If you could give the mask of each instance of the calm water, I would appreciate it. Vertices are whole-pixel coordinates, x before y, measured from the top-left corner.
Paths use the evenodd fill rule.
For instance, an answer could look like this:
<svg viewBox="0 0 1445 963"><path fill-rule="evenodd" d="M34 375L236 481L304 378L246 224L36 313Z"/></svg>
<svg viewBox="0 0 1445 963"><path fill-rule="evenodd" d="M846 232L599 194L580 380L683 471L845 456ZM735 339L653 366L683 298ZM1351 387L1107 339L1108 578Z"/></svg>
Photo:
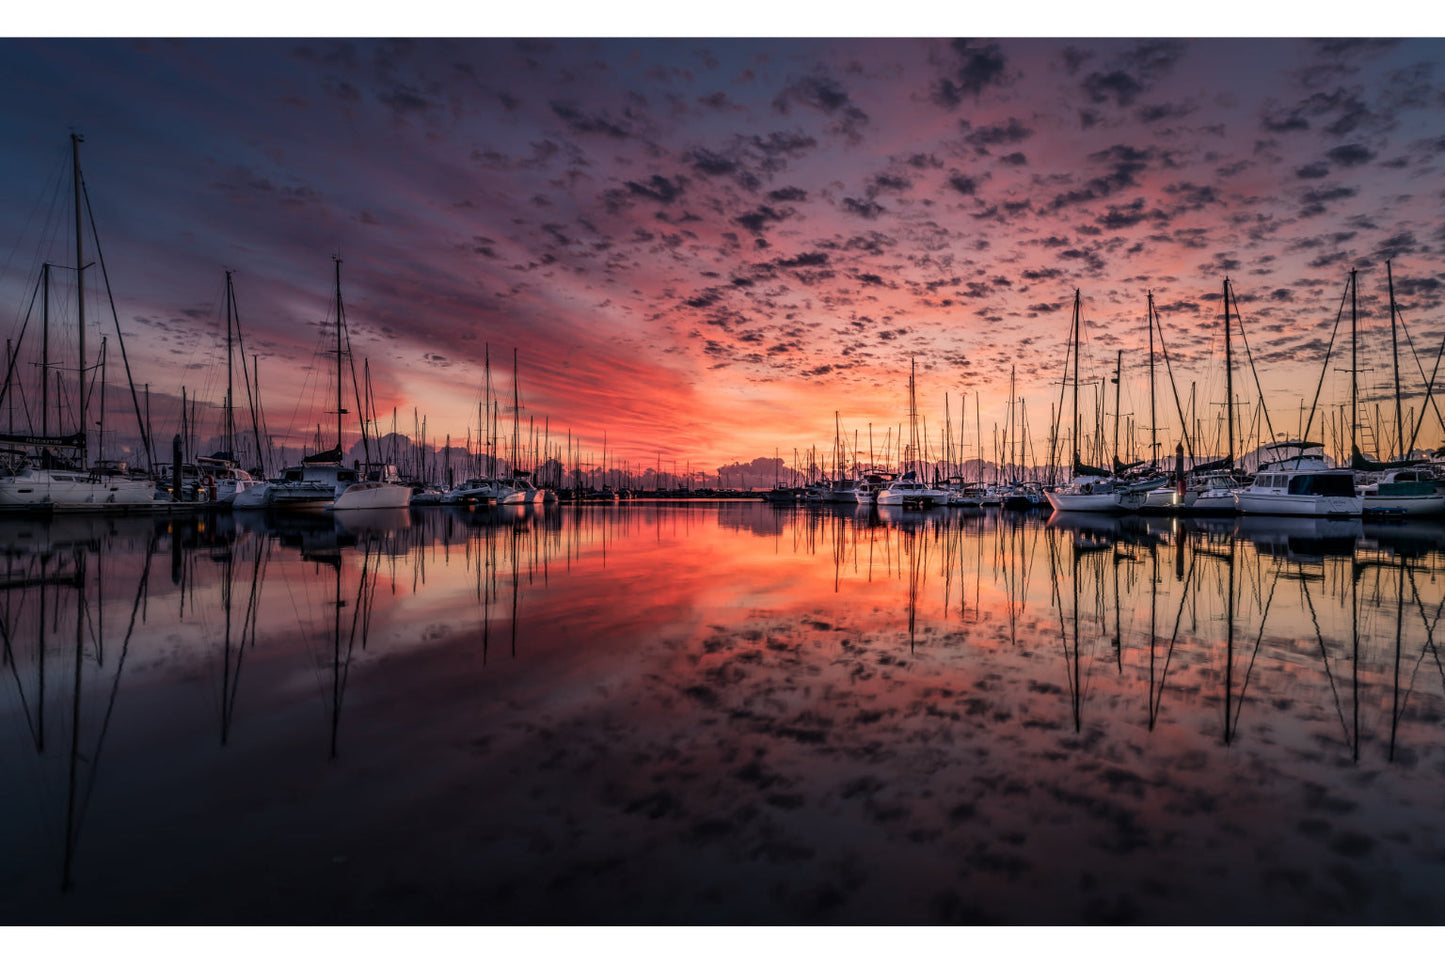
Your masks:
<svg viewBox="0 0 1445 963"><path fill-rule="evenodd" d="M1220 522L802 509L739 502L467 512L433 508L377 518L1 520L0 922L1419 922L1445 922L1445 528L1276 519Z"/></svg>

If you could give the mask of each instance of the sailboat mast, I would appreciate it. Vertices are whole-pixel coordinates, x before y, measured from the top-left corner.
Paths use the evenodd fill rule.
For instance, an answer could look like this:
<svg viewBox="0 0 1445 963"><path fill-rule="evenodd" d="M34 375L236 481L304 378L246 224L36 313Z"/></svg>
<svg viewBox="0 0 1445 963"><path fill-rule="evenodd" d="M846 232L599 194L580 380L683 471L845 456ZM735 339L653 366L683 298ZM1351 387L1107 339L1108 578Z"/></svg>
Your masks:
<svg viewBox="0 0 1445 963"><path fill-rule="evenodd" d="M1351 299L1351 356L1350 365L1351 379L1350 383L1351 391L1350 409L1351 413L1350 430L1350 454L1352 459L1357 450L1357 431L1358 427L1357 404L1357 386L1356 373L1358 368L1357 359L1357 315L1354 291L1357 276L1356 271L1352 269L1350 277ZM1393 311L1392 313L1392 335L1393 333Z"/></svg>
<svg viewBox="0 0 1445 963"><path fill-rule="evenodd" d="M1121 396L1122 382L1122 348L1116 354L1116 372L1114 380L1116 388L1116 413L1113 437L1113 460L1122 461L1119 457L1120 452L1119 441L1120 422L1122 418Z"/></svg>
<svg viewBox="0 0 1445 963"><path fill-rule="evenodd" d="M1148 324L1149 346L1150 386L1150 466L1157 465L1158 461L1157 423L1155 399L1156 383L1156 367L1154 345L1154 325L1155 321L1153 296L1152 291L1148 293Z"/></svg>
<svg viewBox="0 0 1445 963"><path fill-rule="evenodd" d="M1081 305L1080 290L1076 289L1072 326L1074 347L1072 389L1073 403L1073 426L1072 430L1073 462L1071 469L1071 475L1080 461L1079 435L1080 431L1080 416L1078 402L1079 370L1080 311Z"/></svg>
<svg viewBox="0 0 1445 963"><path fill-rule="evenodd" d="M1016 482L1017 462L1015 451L1016 428L1014 415L1015 409L1015 395L1016 387L1015 374L1016 368L1011 364L1010 381L1010 392L1008 404L1008 417L1006 431L1008 447L1008 456L1011 463L1012 472L1010 479Z"/></svg>
<svg viewBox="0 0 1445 963"><path fill-rule="evenodd" d="M41 386L42 436L49 437L49 371L50 367L49 346L50 284L50 265L47 261L42 267L42 343Z"/></svg>
<svg viewBox="0 0 1445 963"><path fill-rule="evenodd" d="M1396 323L1396 307L1393 289L1392 263L1387 259L1387 276L1391 316L1391 336L1396 418L1396 437L1400 450L1397 460L1403 460L1408 458L1403 431L1403 423ZM1352 315L1353 313L1354 295L1352 291Z"/></svg>
<svg viewBox="0 0 1445 963"><path fill-rule="evenodd" d="M518 369L517 356L517 350L514 346L514 426L511 465L514 476L517 469L519 441L519 415L520 411L519 398L519 390L517 382Z"/></svg>
<svg viewBox="0 0 1445 963"><path fill-rule="evenodd" d="M336 310L336 352L337 356L336 379L337 451L341 450L341 440L343 411L342 394L342 322L343 312L340 275L341 259L334 256L335 272Z"/></svg>
<svg viewBox="0 0 1445 963"><path fill-rule="evenodd" d="M81 469L88 467L88 459L86 455L87 411L87 398L85 387L86 332L83 275L84 266L83 251L82 192L78 145L82 140L79 135L71 133L72 146L77 300L79 364L78 369L78 403L79 419L77 428L80 445Z"/></svg>
<svg viewBox="0 0 1445 963"><path fill-rule="evenodd" d="M232 355L233 351L232 338L232 272L228 270L225 272L226 292L226 335L227 385L225 411L224 449L230 457L234 457L233 375Z"/></svg>
<svg viewBox="0 0 1445 963"><path fill-rule="evenodd" d="M1226 392L1227 456L1229 465L1232 469L1235 447L1232 378L1232 353L1231 330L1229 307L1230 303L1230 285L1227 276L1223 283L1224 305L1225 314L1224 323L1224 338L1226 365Z"/></svg>

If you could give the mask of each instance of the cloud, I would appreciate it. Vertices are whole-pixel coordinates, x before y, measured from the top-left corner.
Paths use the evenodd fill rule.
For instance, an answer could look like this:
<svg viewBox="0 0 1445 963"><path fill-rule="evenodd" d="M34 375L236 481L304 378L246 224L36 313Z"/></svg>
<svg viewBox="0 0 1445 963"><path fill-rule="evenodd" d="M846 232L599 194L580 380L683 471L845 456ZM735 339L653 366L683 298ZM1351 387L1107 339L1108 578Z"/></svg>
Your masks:
<svg viewBox="0 0 1445 963"><path fill-rule="evenodd" d="M1361 144L1354 143L1339 146L1328 151L1327 155L1331 161L1342 166L1349 167L1361 165L1374 158L1375 154Z"/></svg>
<svg viewBox="0 0 1445 963"><path fill-rule="evenodd" d="M875 219L886 211L883 207L871 200L867 200L850 197L845 197L842 202L843 209L858 216L868 219Z"/></svg>
<svg viewBox="0 0 1445 963"><path fill-rule="evenodd" d="M1129 107L1140 96L1148 91L1160 80L1170 74L1186 49L1186 45L1180 40L1144 41L1112 59L1110 69L1092 72L1083 79L1082 88L1092 103L1101 104L1110 102L1119 107Z"/></svg>
<svg viewBox="0 0 1445 963"><path fill-rule="evenodd" d="M975 127L966 119L959 122L964 134L964 140L981 152L986 152L987 148L1005 146L1014 146L1022 143L1034 135L1035 131L1026 126L1015 117L1011 117L1006 121Z"/></svg>
<svg viewBox="0 0 1445 963"><path fill-rule="evenodd" d="M1005 86L1007 61L1000 44L961 39L955 39L948 45L952 61L945 76L937 80L932 87L932 100L947 109L954 109L967 98L978 99L990 86Z"/></svg>
<svg viewBox="0 0 1445 963"><path fill-rule="evenodd" d="M947 180L948 185L960 194L971 196L977 194L977 180L954 170Z"/></svg>
<svg viewBox="0 0 1445 963"><path fill-rule="evenodd" d="M813 74L793 81L774 98L772 107L780 113L787 114L793 105L802 105L817 111L834 120L829 131L842 135L851 143L859 143L862 139L862 128L869 123L869 117L851 98L841 84L825 74Z"/></svg>
<svg viewBox="0 0 1445 963"><path fill-rule="evenodd" d="M549 105L554 115L563 120L572 131L583 134L601 134L614 139L625 139L632 136L632 132L626 124L611 119L605 112L586 113L573 102L552 101Z"/></svg>
<svg viewBox="0 0 1445 963"><path fill-rule="evenodd" d="M684 183L681 178L674 180L655 174L646 182L627 181L626 186L632 194L653 200L663 204L670 204L683 194Z"/></svg>
<svg viewBox="0 0 1445 963"><path fill-rule="evenodd" d="M768 225L782 222L795 214L791 208L778 209L765 205L760 205L753 210L737 216L732 220L755 234L761 234Z"/></svg>

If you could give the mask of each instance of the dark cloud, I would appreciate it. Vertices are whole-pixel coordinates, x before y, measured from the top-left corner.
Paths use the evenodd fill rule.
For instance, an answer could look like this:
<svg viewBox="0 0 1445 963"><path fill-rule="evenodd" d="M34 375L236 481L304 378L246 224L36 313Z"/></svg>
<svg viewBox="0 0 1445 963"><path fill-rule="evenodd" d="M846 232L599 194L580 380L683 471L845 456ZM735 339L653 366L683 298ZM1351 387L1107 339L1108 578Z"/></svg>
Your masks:
<svg viewBox="0 0 1445 963"><path fill-rule="evenodd" d="M977 181L973 178L955 171L951 175L947 180L948 185L961 194L971 196L977 194Z"/></svg>
<svg viewBox="0 0 1445 963"><path fill-rule="evenodd" d="M1163 121L1172 121L1181 119L1188 116L1197 110L1197 106L1190 103L1159 103L1161 104L1144 105L1136 110L1135 115L1143 124L1154 124Z"/></svg>
<svg viewBox="0 0 1445 963"><path fill-rule="evenodd" d="M565 122L571 130L577 133L588 134L600 134L617 139L624 139L630 137L632 133L628 127L608 117L605 112L590 114L583 111L573 102L552 101L549 105L554 115Z"/></svg>
<svg viewBox="0 0 1445 963"><path fill-rule="evenodd" d="M405 83L377 93L378 100L398 114L415 113L424 113L430 110L433 106L432 102L423 97L419 91Z"/></svg>
<svg viewBox="0 0 1445 963"><path fill-rule="evenodd" d="M1006 86L1006 59L999 44L956 39L950 43L949 51L953 61L949 66L948 73L933 84L932 95L934 102L949 109L955 108L966 98L978 99L989 86Z"/></svg>
<svg viewBox="0 0 1445 963"><path fill-rule="evenodd" d="M1301 209L1300 216L1305 217L1311 217L1324 213L1327 204L1337 201L1354 197L1358 192L1355 188L1343 187L1314 189L1303 192L1302 200L1304 205Z"/></svg>
<svg viewBox="0 0 1445 963"><path fill-rule="evenodd" d="M1006 121L975 128L968 120L960 120L960 126L964 132L964 140L981 152L986 152L988 148L1018 145L1034 135L1034 131L1016 118L1011 117Z"/></svg>
<svg viewBox="0 0 1445 963"><path fill-rule="evenodd" d="M1321 162L1315 162L1310 164L1296 169L1295 174L1299 179L1321 179L1327 177L1330 172L1330 168L1325 164Z"/></svg>
<svg viewBox="0 0 1445 963"><path fill-rule="evenodd" d="M1373 250L1373 255L1376 259L1393 261L1401 257L1417 253L1421 250L1421 246L1412 232L1403 231L1381 241Z"/></svg>
<svg viewBox="0 0 1445 963"><path fill-rule="evenodd" d="M779 258L772 263L779 268L788 268L819 267L827 265L829 261L829 255L825 252L806 252L790 258Z"/></svg>
<svg viewBox="0 0 1445 963"><path fill-rule="evenodd" d="M732 220L755 234L761 234L769 224L782 222L795 214L791 208L778 209L765 205L761 205L753 210L736 217Z"/></svg>
<svg viewBox="0 0 1445 963"><path fill-rule="evenodd" d="M849 95L837 81L824 74L815 74L791 82L773 101L773 108L784 115L789 112L791 105L798 104L814 109L835 120L829 131L843 135L850 143L859 143L862 139L862 128L869 123L868 115L852 101Z"/></svg>
<svg viewBox="0 0 1445 963"><path fill-rule="evenodd" d="M1143 198L1137 198L1133 201L1123 206L1110 205L1105 213L1096 219L1096 223L1102 228L1115 231L1133 227L1146 220L1162 221L1167 220L1162 211L1147 209Z"/></svg>
<svg viewBox="0 0 1445 963"><path fill-rule="evenodd" d="M875 219L884 212L884 208L880 205L871 200L862 200L851 197L845 197L842 202L843 209L849 212L868 219Z"/></svg>
<svg viewBox="0 0 1445 963"><path fill-rule="evenodd" d="M1110 102L1121 108L1131 106L1136 98L1146 92L1161 79L1169 74L1186 49L1186 45L1180 40L1157 40L1142 42L1112 60L1111 69L1089 73L1081 85L1091 102L1098 104Z"/></svg>
<svg viewBox="0 0 1445 963"><path fill-rule="evenodd" d="M753 146L767 156L775 158L784 156L796 159L817 146L817 140L811 136L797 132L778 131L763 135L756 135L750 140Z"/></svg>
<svg viewBox="0 0 1445 963"><path fill-rule="evenodd" d="M1209 205L1224 203L1218 192L1213 186L1201 186L1188 182L1167 185L1164 189L1166 193L1176 200L1182 210L1196 210Z"/></svg>
<svg viewBox="0 0 1445 963"><path fill-rule="evenodd" d="M1056 210L1065 206L1101 199L1126 189L1138 186L1137 176L1147 168L1149 162L1157 156L1153 149L1142 150L1125 145L1115 145L1109 149L1089 155L1088 159L1091 163L1108 165L1107 172L1089 180L1082 189L1062 193L1056 196L1051 203L1051 207Z"/></svg>
<svg viewBox="0 0 1445 963"><path fill-rule="evenodd" d="M696 148L684 154L684 158L697 172L711 176L731 175L739 169L738 161L702 148Z"/></svg>
<svg viewBox="0 0 1445 963"><path fill-rule="evenodd" d="M1346 167L1357 166L1365 163L1374 158L1375 154L1363 145L1356 143L1351 143L1334 148L1327 152L1328 158L1333 162Z"/></svg>
<svg viewBox="0 0 1445 963"><path fill-rule="evenodd" d="M683 182L681 178L675 180L659 175L654 174L647 182L642 183L630 181L626 183L626 188L634 195L654 200L660 203L669 204L678 198L683 192Z"/></svg>
<svg viewBox="0 0 1445 963"><path fill-rule="evenodd" d="M912 186L912 181L908 177L886 173L881 173L874 176L870 181L866 191L870 198L883 192L903 193Z"/></svg>
<svg viewBox="0 0 1445 963"><path fill-rule="evenodd" d="M769 191L767 197L774 202L780 202L801 201L806 200L807 195L807 191L801 188L795 187L786 187Z"/></svg>

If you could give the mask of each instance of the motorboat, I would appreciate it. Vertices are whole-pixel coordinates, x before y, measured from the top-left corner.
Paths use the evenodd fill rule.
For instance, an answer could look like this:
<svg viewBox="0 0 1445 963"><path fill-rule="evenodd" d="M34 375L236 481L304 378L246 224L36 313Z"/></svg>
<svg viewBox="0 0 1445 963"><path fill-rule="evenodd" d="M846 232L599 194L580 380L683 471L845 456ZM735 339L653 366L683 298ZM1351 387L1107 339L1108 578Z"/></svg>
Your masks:
<svg viewBox="0 0 1445 963"><path fill-rule="evenodd" d="M946 505L948 501L948 491L931 487L920 481L915 471L908 471L876 494L876 505L893 507L914 506L929 508Z"/></svg>
<svg viewBox="0 0 1445 963"><path fill-rule="evenodd" d="M1239 512L1250 514L1335 517L1362 515L1364 499L1356 487L1352 470L1331 467L1322 454L1308 451L1321 445L1305 442L1279 442L1268 446L1265 450L1282 457L1261 464L1250 485L1234 493ZM1297 452L1290 457L1283 454L1289 451Z"/></svg>
<svg viewBox="0 0 1445 963"><path fill-rule="evenodd" d="M1384 472L1377 481L1360 487L1363 514L1374 516L1425 516L1445 513L1445 492L1432 472L1423 468L1403 468Z"/></svg>

